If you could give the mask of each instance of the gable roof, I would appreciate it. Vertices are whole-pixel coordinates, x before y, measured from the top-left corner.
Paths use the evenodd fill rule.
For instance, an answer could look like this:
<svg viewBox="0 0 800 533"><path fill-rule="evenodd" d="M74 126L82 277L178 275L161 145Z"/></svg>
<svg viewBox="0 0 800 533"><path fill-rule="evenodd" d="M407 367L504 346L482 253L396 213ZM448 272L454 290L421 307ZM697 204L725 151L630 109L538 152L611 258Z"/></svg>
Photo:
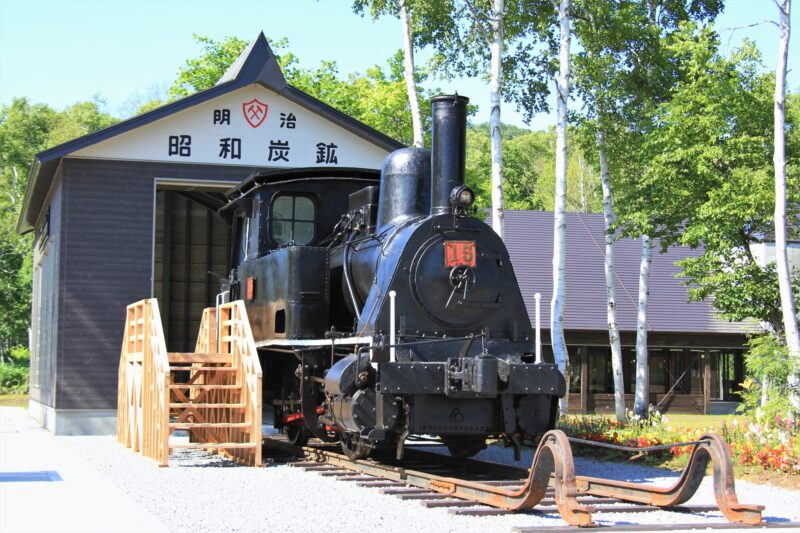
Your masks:
<svg viewBox="0 0 800 533"><path fill-rule="evenodd" d="M602 214L567 213L566 255L566 286L565 329L577 331L607 331L606 305L607 301L604 270L604 223ZM760 328L753 322L730 322L718 317L711 301L689 302L687 288L677 276L682 269L674 264L679 260L700 255L702 250L673 246L665 253L659 253L660 245L655 241L650 274L650 294L648 304L648 330L654 332L729 333L738 334L754 332ZM550 303L552 296L553 213L540 211L505 211L505 240L530 318L534 321L535 305L534 294L538 291L542 296L542 329L549 329ZM637 320L638 282L642 240L622 239L615 242L615 260L618 327L620 331L635 332Z"/></svg>
<svg viewBox="0 0 800 533"><path fill-rule="evenodd" d="M25 233L34 229L35 222L49 191L61 159L79 150L169 116L230 92L252 84L259 84L273 90L278 94L381 148L391 151L402 148L403 144L389 137L324 103L287 83L274 54L262 31L248 46L213 87L123 121L102 130L77 138L36 154L32 165L20 215L17 224L16 232Z"/></svg>

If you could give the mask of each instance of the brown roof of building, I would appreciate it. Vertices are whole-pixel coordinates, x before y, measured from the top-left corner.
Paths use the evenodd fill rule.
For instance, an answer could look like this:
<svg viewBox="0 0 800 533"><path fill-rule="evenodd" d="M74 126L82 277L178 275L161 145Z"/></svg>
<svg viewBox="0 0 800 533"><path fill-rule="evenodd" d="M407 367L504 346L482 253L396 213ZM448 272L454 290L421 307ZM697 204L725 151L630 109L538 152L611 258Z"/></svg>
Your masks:
<svg viewBox="0 0 800 533"><path fill-rule="evenodd" d="M599 214L569 213L567 217L567 262L565 330L607 330L606 293L604 271L604 231L603 216ZM687 289L677 276L681 269L674 263L682 258L698 256L702 251L680 246L671 247L665 254L659 253L660 246L656 241L651 268L651 283L648 310L649 331L658 332L729 333L744 333L758 331L756 323L731 322L718 318L711 301L689 302ZM535 315L534 293L542 293L542 329L549 329L550 303L552 295L553 213L538 211L505 211L505 239L532 323ZM635 331L638 294L638 281L641 250L641 240L623 239L616 242L615 255L618 327L622 331Z"/></svg>

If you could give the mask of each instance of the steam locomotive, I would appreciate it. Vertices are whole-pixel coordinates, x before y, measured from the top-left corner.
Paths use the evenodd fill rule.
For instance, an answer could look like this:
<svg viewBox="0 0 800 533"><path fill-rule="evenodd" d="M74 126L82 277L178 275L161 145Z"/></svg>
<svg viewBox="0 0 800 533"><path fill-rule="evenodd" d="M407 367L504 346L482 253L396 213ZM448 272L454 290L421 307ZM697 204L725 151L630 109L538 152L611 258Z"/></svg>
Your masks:
<svg viewBox="0 0 800 533"><path fill-rule="evenodd" d="M492 229L469 213L475 195L464 184L467 97L439 96L432 100L432 150L405 147L388 155L381 170L313 168L264 172L250 177L227 194L227 204L220 212L230 220L233 233L230 260L231 274L223 289L226 298L244 300L264 373L264 405L273 407L273 423L294 443L303 444L311 437L339 443L350 458L365 458L375 447L392 446L400 459L408 436L438 436L456 457L472 456L485 447L487 437L504 435L513 441L518 452L521 436L539 436L554 426L558 399L565 393L565 380L554 365L534 361L530 322L505 245Z"/></svg>

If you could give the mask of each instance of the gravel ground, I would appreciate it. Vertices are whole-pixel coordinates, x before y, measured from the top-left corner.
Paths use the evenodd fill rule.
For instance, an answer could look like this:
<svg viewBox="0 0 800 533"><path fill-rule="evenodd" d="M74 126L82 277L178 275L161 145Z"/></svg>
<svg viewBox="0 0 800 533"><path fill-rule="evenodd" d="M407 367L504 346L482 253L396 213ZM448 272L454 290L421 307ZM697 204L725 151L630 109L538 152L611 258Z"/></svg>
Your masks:
<svg viewBox="0 0 800 533"><path fill-rule="evenodd" d="M413 501L405 501L379 493L378 489L364 488L285 465L270 465L265 468L242 467L200 451L180 450L172 454L169 468L160 468L117 444L113 437L57 437L64 443L78 450L96 470L107 477L173 531L213 532L278 531L296 532L362 530L388 532L461 532L508 531L517 526L560 526L565 524L557 515L520 514L484 517L453 516L445 509L428 509ZM739 481L737 491L740 502L766 505L764 516L768 522L800 521L800 493ZM576 458L576 473L669 485L677 474L664 470L633 465L621 465ZM596 521L601 524L725 522L719 512L705 513L699 516L671 512L595 514ZM491 447L478 454L477 459L514 464L511 449ZM714 502L710 477L706 479L691 504L705 504ZM522 464L530 465L531 451L523 455Z"/></svg>

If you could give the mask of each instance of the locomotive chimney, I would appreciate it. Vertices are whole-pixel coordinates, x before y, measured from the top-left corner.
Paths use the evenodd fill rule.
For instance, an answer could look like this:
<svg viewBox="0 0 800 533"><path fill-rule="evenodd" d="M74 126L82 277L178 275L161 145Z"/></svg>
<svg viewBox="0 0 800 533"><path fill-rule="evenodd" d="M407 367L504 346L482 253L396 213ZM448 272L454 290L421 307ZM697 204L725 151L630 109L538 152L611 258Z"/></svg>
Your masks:
<svg viewBox="0 0 800 533"><path fill-rule="evenodd" d="M450 197L452 190L456 187L464 184L465 166L466 112L469 98L457 95L443 95L432 98L432 160L431 206L430 215L447 214L452 212Z"/></svg>

